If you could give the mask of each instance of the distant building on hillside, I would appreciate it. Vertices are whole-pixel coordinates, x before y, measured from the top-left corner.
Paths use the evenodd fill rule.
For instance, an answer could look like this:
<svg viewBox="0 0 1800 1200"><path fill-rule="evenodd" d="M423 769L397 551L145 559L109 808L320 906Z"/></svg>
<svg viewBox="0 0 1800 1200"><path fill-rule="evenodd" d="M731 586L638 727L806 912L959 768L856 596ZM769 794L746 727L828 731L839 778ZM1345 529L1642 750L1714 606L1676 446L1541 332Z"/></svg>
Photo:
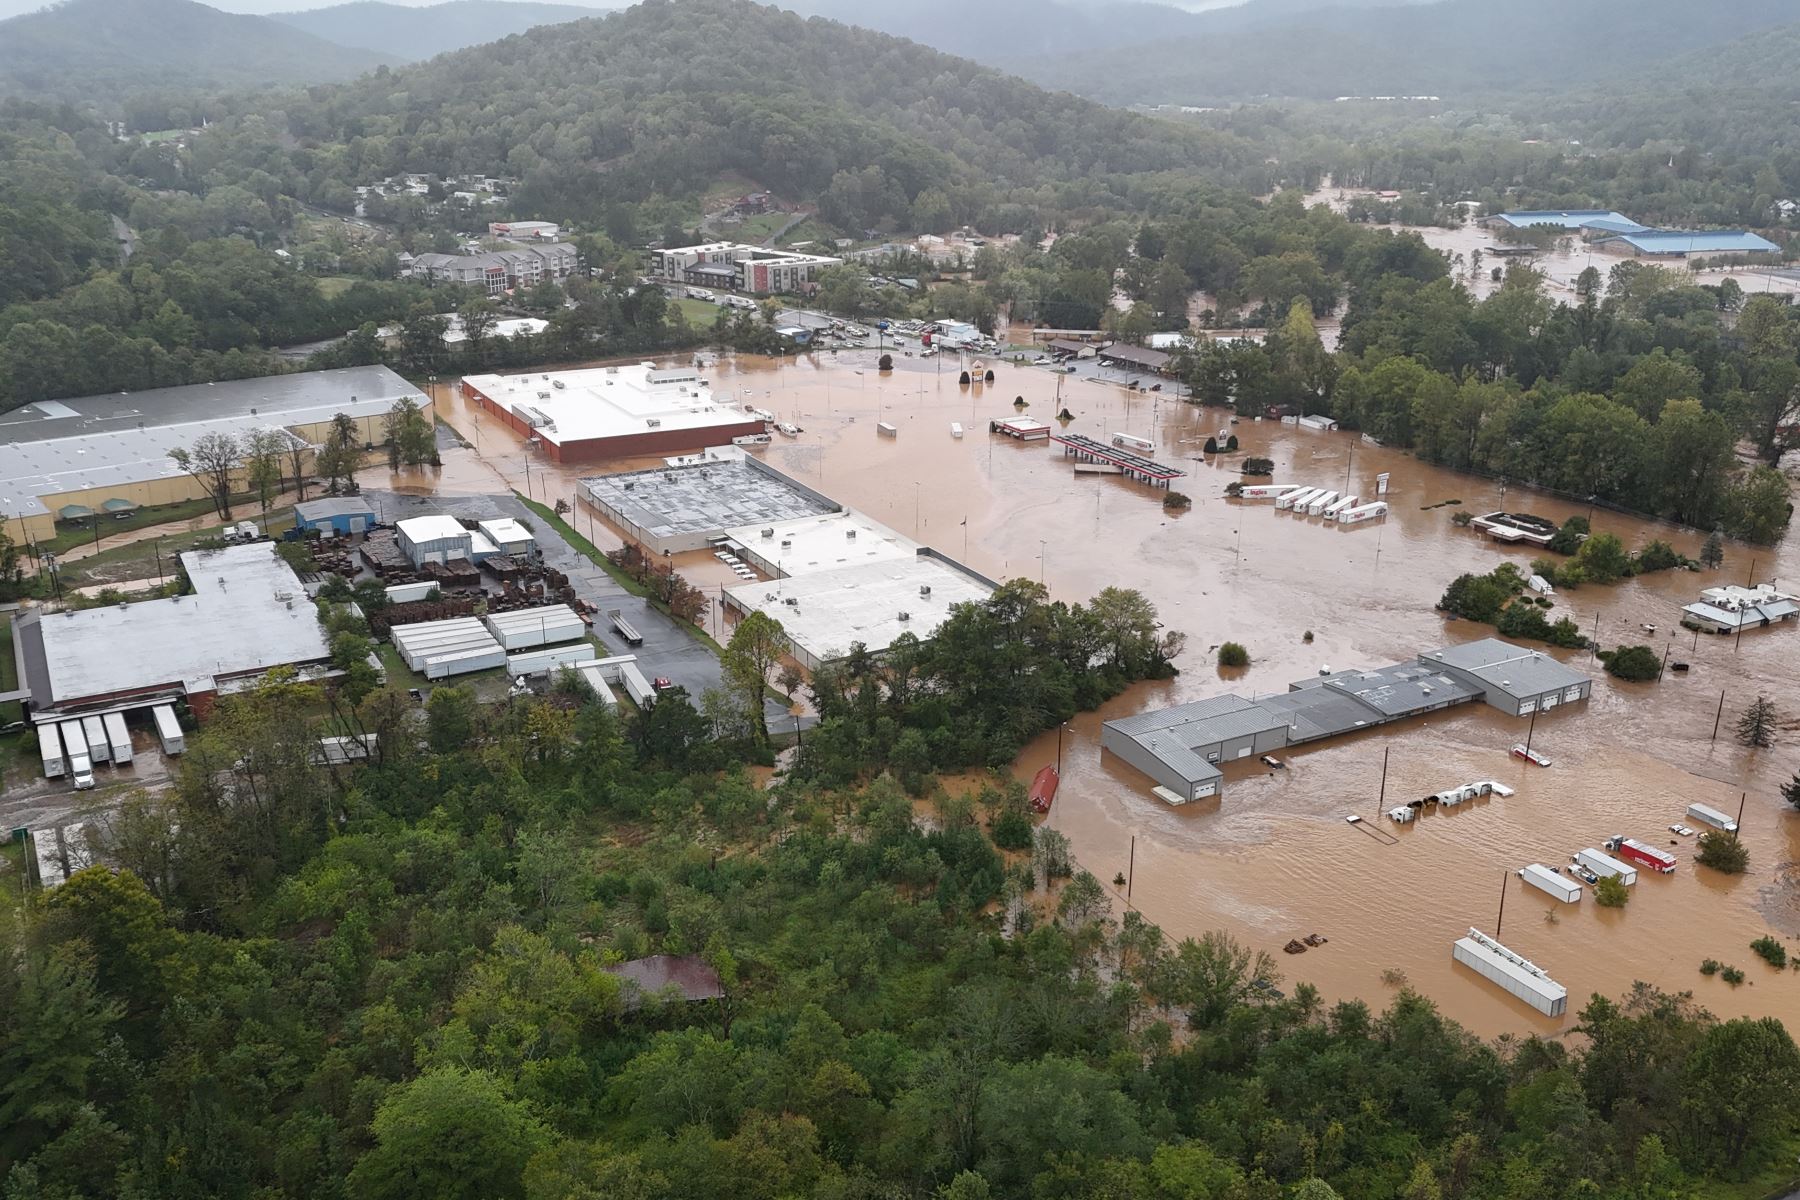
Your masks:
<svg viewBox="0 0 1800 1200"><path fill-rule="evenodd" d="M531 220L523 221L489 222L488 229L490 236L513 240L554 242L560 235L560 226L554 222Z"/></svg>
<svg viewBox="0 0 1800 1200"><path fill-rule="evenodd" d="M840 258L726 242L719 242L653 251L649 273L667 282L711 287L755 294L800 292L822 268L841 264Z"/></svg>
<svg viewBox="0 0 1800 1200"><path fill-rule="evenodd" d="M1525 210L1503 213L1488 217L1482 223L1491 229L1522 229L1552 227L1589 237L1596 237L1646 232L1649 228L1613 210Z"/></svg>

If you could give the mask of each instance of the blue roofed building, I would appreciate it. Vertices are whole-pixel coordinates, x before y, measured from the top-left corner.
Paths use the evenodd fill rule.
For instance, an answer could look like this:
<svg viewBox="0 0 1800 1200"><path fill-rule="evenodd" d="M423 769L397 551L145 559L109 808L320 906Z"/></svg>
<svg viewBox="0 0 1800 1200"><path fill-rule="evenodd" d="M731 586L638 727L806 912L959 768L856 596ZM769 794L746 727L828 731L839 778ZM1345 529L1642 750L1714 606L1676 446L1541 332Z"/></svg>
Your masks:
<svg viewBox="0 0 1800 1200"><path fill-rule="evenodd" d="M1609 250L1638 257L1683 258L1689 255L1712 256L1780 253L1780 246L1754 233L1740 230L1685 231L1646 230L1603 239L1598 244Z"/></svg>
<svg viewBox="0 0 1800 1200"><path fill-rule="evenodd" d="M1649 228L1615 211L1592 209L1572 210L1529 210L1504 213L1486 218L1485 223L1491 228L1505 228L1522 229L1547 226L1560 228L1570 232L1610 235L1636 233Z"/></svg>

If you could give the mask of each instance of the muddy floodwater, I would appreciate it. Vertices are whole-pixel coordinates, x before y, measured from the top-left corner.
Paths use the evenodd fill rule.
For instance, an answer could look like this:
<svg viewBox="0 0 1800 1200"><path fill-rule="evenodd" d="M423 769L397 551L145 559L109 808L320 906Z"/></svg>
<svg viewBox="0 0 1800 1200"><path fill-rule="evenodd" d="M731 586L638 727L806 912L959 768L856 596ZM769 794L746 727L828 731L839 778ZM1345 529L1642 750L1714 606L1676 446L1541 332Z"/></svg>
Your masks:
<svg viewBox="0 0 1800 1200"><path fill-rule="evenodd" d="M884 376L868 351L780 360L728 357L711 367L716 388L803 428L758 453L819 490L995 577L1042 578L1055 598L1080 602L1108 584L1140 588L1188 641L1175 680L1139 687L1071 723L1063 741L1063 785L1048 823L1066 833L1081 864L1107 883L1130 866L1130 902L1176 938L1220 927L1274 954L1287 982L1311 981L1328 997L1384 1002L1403 980L1481 1034L1566 1030L1591 992L1621 994L1635 979L1693 992L1716 1013L1800 1017L1800 971L1774 972L1752 954L1749 942L1772 932L1800 953L1800 813L1784 807L1777 788L1800 768L1800 627L1752 631L1737 644L1680 630L1678 608L1714 582L1800 578L1793 536L1776 549L1730 545L1720 573L1674 572L1560 595L1552 617L1568 612L1605 644L1646 643L1692 667L1652 685L1614 683L1586 653L1552 652L1595 677L1592 699L1539 718L1533 745L1555 760L1546 770L1508 756L1528 724L1478 704L1292 751L1280 772L1248 761L1227 766L1225 797L1172 809L1149 795L1151 781L1098 749L1101 720L1228 691L1275 692L1322 669L1386 664L1493 631L1443 618L1432 605L1455 574L1531 558L1452 525L1452 513L1506 507L1559 520L1586 507L1440 470L1342 433L1314 433L1270 422L1242 421L1155 395L1066 379L1041 369L996 360L994 385L958 386L956 359L903 358ZM1057 446L988 435L988 419L1012 415L1015 396L1046 422L1066 404L1073 432L1151 438L1157 459L1182 469L1191 511L1166 515L1161 492L1119 477L1075 474ZM1619 832L1674 851L1681 863L1673 877L1642 873L1625 910L1557 904L1510 874L1533 861L1553 866ZM1274 459L1274 481L1342 487L1372 498L1378 472L1392 475L1387 519L1347 529L1223 496L1245 453ZM1570 989L1569 1017L1547 1019L1450 960L1450 943L1473 925L1493 933L1506 880L1503 940ZM438 413L482 449L449 453L443 472L398 483L457 491L526 486L519 440L440 389ZM1666 831L1695 800L1735 813L1742 793L1750 872L1730 879L1692 865L1693 840ZM1385 753L1387 808L1461 782L1498 779L1517 794L1427 813L1407 828L1378 819ZM1746 752L1730 736L1736 714L1761 691L1775 699L1788 724L1774 750ZM578 476L642 465L649 459L560 467L532 458L531 491L541 500L573 496ZM1594 524L1636 547L1656 536L1695 556L1700 534L1599 511ZM710 586L734 579L704 551L677 559L681 571ZM1252 667L1223 679L1212 650L1228 638L1248 646ZM1028 746L1014 767L1023 778L1057 757L1054 732ZM1707 957L1744 967L1750 981L1736 989L1697 971ZM1203 462L1206 435L1229 426L1243 453ZM575 523L604 547L618 538L579 503ZM1330 943L1294 957L1280 953L1284 942L1317 931ZM896 424L898 437L877 437L877 420ZM1387 838L1345 822L1354 813Z"/></svg>

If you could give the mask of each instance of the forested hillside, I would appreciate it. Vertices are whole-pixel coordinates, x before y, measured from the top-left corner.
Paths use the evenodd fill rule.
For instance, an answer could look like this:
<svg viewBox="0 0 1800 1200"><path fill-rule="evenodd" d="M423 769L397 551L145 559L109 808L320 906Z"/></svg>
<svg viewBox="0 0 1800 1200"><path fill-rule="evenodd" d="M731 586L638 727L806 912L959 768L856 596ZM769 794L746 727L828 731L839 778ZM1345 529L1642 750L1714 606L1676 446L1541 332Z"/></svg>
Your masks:
<svg viewBox="0 0 1800 1200"><path fill-rule="evenodd" d="M567 673L550 692L480 708L465 688L438 686L425 707L349 676L334 694L285 678L222 700L164 793L129 797L112 828L123 870L89 868L27 908L0 906L0 1170L10 1197L253 1200L1516 1200L1566 1192L1608 1200L1754 1196L1757 1175L1790 1150L1800 1053L1778 1020L1716 1020L1683 995L1574 998L1581 1037L1484 1044L1402 987L1379 1009L1281 978L1271 958L1219 933L1177 942L1112 901L1053 830L1034 830L1017 782L955 797L933 788L932 767L1008 759L1022 734L1045 728L1158 664L1156 611L1132 592L1105 592L1090 605L1051 604L1036 582L1018 581L952 616L944 653L898 645L888 670L857 654L819 690L825 723L783 790L764 792L738 763L765 751L724 705L672 692L623 721ZM687 956L674 989L634 995L609 968L658 955ZM320 767L314 740L325 726L375 735L366 766ZM347 662L369 649L359 618L339 609L328 618Z"/></svg>
<svg viewBox="0 0 1800 1200"><path fill-rule="evenodd" d="M595 16L595 7L537 2L533 0L455 0L418 6L387 3L382 0L356 0L352 2L272 15L271 19L338 45L372 51L402 61L420 61L448 51L495 41L540 25L555 24Z"/></svg>
<svg viewBox="0 0 1800 1200"><path fill-rule="evenodd" d="M521 202L547 216L599 222L611 205L696 194L727 170L740 171L788 197L817 200L845 225L872 225L891 217L909 224L921 196L971 214L1009 202L1136 207L1151 189L1179 186L1158 176L1192 171L1256 184L1267 171L1254 148L1203 130L1178 130L1030 84L892 37L733 0L649 0L617 15L549 28L340 87L283 99L289 130L304 142L342 145L317 163L327 184L400 170L522 174Z"/></svg>
<svg viewBox="0 0 1800 1200"><path fill-rule="evenodd" d="M375 51L344 48L262 17L226 13L191 0L66 0L48 9L0 22L0 95L60 98L80 103L122 95L132 90L165 87L188 89L255 88L346 79L394 59Z"/></svg>
<svg viewBox="0 0 1800 1200"><path fill-rule="evenodd" d="M1588 91L1597 80L1632 77L1653 61L1667 60L1790 22L1798 15L1788 0L1720 0L1706 6L1706 21L1695 22L1693 6L1682 0L1521 0L1500 4L1479 0L1442 0L1426 5L1352 9L1323 8L1236 31L1203 30L1188 36L1008 64L1026 77L1110 103L1197 104L1270 96L1329 98L1341 95L1440 95L1458 102L1531 91Z"/></svg>

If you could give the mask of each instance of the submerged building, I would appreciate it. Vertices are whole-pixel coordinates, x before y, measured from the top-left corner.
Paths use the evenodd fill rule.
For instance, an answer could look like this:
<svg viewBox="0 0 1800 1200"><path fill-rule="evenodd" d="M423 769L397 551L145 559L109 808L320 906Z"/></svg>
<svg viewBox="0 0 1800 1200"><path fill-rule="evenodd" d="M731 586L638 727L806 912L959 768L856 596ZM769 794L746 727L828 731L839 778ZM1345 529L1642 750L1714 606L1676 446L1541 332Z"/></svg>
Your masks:
<svg viewBox="0 0 1800 1200"><path fill-rule="evenodd" d="M766 435L768 425L713 391L709 382L692 366L662 368L648 362L561 372L467 376L460 383L465 399L496 417L524 437L536 440L547 457L558 462L584 458L671 454L730 444L735 438Z"/></svg>
<svg viewBox="0 0 1800 1200"><path fill-rule="evenodd" d="M1592 679L1543 653L1489 638L1421 654L1417 660L1365 670L1344 671L1297 681L1285 693L1252 699L1224 695L1104 722L1101 746L1185 801L1221 795L1224 764L1481 700L1511 715L1523 715L1587 698Z"/></svg>

